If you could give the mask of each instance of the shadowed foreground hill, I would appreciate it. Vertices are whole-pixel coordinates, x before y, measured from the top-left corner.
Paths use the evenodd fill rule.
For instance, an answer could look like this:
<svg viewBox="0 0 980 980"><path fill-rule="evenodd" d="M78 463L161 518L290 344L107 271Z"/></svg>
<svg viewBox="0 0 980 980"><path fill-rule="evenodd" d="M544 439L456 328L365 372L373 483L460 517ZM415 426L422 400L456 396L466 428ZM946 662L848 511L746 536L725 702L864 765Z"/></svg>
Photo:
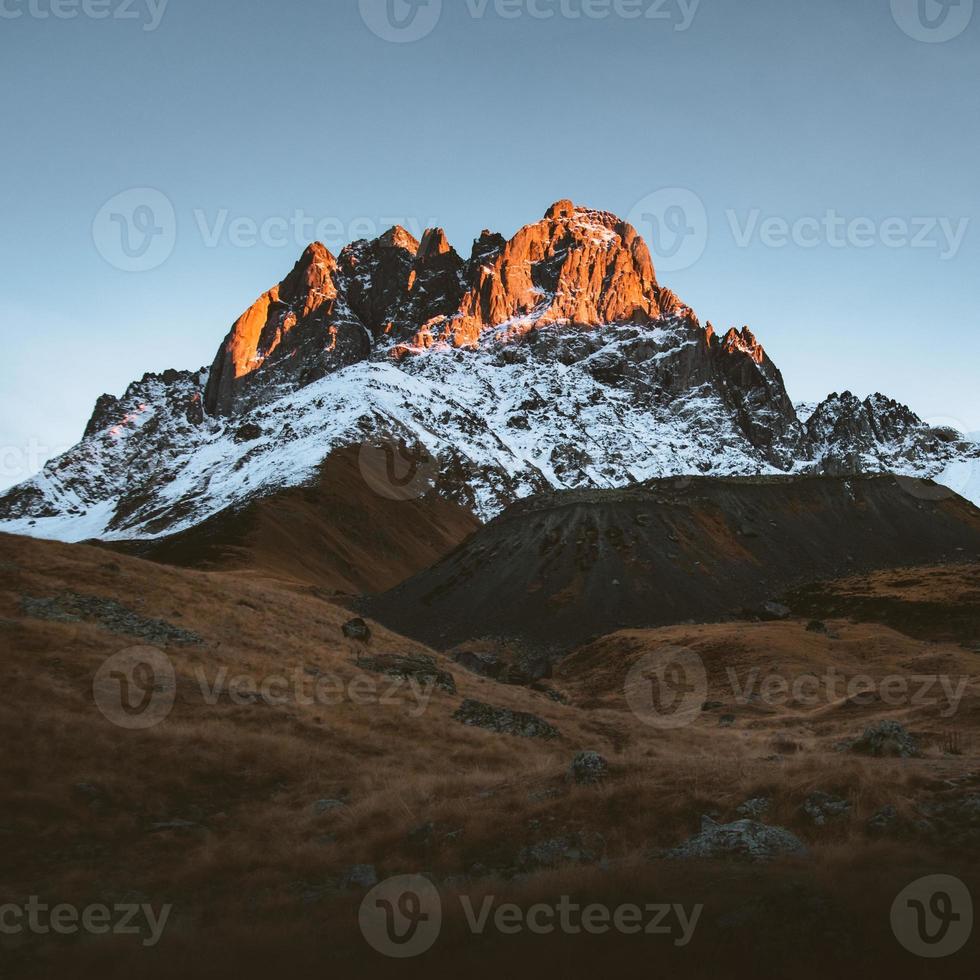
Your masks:
<svg viewBox="0 0 980 980"><path fill-rule="evenodd" d="M335 451L322 465L315 481L306 486L284 489L237 508L230 508L187 531L159 539L105 544L108 548L166 564L208 570L237 570L310 584L324 590L350 594L373 593L388 589L438 560L482 525L466 508L431 491L418 499L394 500L375 491L363 476L356 447Z"/></svg>
<svg viewBox="0 0 980 980"><path fill-rule="evenodd" d="M924 642L876 625L830 619L815 633L805 620L684 626L616 633L572 654L547 692L495 682L377 626L366 645L344 639L345 610L251 575L173 569L90 547L0 536L0 700L1 902L112 906L134 901L173 910L158 944L145 946L142 935L0 935L0 976L33 980L299 976L473 978L618 975L698 978L721 975L735 978L976 977L972 948L928 968L899 945L889 925L889 911L899 891L926 874L956 874L977 894L980 882L978 654L961 644ZM680 947L672 935L504 932L493 923L475 935L463 906L553 903L562 895L581 906L668 903L703 909L690 942ZM413 961L389 960L370 946L358 927L358 912L374 881L405 874L428 876L440 892L444 923L433 949ZM705 662L708 702L685 728L661 729L641 722L625 699L626 678L641 657L666 646L688 650ZM736 822L748 800L768 807L759 820L797 835L809 853L760 865L672 859L667 854L697 833L704 814ZM740 699L743 685L758 693L772 672L790 682L832 666L846 679L936 674L962 679L953 714L945 698L887 703L880 698ZM173 709L151 728L127 727L95 682L108 657L149 642L165 654L173 668ZM470 701L536 716L558 732L551 738L524 738L459 723L459 710ZM837 748L883 718L906 725L922 752L915 758L873 758ZM379 670L392 653L421 664L442 682L421 690ZM571 760L586 749L600 754L609 766L597 785L570 778ZM971 590L976 571L964 565L960 593ZM919 596L934 570L915 569ZM816 821L828 799L837 810L825 822ZM958 573L949 565L943 583L956 585ZM327 697L310 699L320 679ZM168 687L155 675L154 698Z"/></svg>
<svg viewBox="0 0 980 980"><path fill-rule="evenodd" d="M498 638L561 651L618 629L721 620L777 597L802 583L891 566L980 558L980 509L931 483L881 477L736 478L652 481L627 491L572 491L537 497L514 505L438 563L382 596L366 601L363 608L395 630L442 649L478 638Z"/></svg>

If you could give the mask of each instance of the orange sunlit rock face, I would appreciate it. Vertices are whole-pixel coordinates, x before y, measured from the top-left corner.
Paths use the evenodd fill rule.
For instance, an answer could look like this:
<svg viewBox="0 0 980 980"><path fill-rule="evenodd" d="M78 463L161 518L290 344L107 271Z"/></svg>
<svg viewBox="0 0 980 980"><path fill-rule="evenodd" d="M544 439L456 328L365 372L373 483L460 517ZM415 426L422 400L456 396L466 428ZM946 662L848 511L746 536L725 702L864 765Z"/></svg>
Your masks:
<svg viewBox="0 0 980 980"><path fill-rule="evenodd" d="M484 330L515 322L510 333L516 335L558 323L585 325L631 321L647 322L660 316L659 290L648 246L632 227L611 214L576 207L569 201L560 201L549 209L542 221L522 228L510 241L471 265L472 285L463 298L457 315L444 322L445 337L459 347L475 343Z"/></svg>
<svg viewBox="0 0 980 980"><path fill-rule="evenodd" d="M397 225L373 241L357 241L345 247L337 259L319 242L309 246L289 276L258 299L234 324L212 366L205 401L208 412L230 415L257 396L266 380L306 384L333 370L365 358L380 347L395 359L443 345L465 347L476 345L490 331L499 342L518 339L531 331L553 326L586 327L620 323L650 323L669 313L695 317L675 294L658 283L648 247L632 226L610 213L583 208L563 199L548 209L543 219L520 229L509 241L487 230L474 242L469 260L461 259L441 228L426 229L420 241ZM749 331L732 332L720 343L709 330L705 346L731 354L746 354L758 365L766 356Z"/></svg>
<svg viewBox="0 0 980 980"><path fill-rule="evenodd" d="M740 332L734 328L730 329L723 341L723 349L728 353L740 352L746 354L757 364L762 364L766 357L765 350L747 326Z"/></svg>

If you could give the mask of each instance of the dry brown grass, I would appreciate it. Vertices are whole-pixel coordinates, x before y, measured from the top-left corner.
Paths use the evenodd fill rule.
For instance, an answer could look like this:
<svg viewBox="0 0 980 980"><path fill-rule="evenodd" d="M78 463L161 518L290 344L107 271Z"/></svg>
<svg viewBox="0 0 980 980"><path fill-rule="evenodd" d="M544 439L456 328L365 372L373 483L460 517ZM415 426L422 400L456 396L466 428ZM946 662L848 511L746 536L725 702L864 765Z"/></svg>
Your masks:
<svg viewBox="0 0 980 980"><path fill-rule="evenodd" d="M426 872L451 881L482 864L491 877L467 885L526 903L536 896L570 894L615 904L653 894L708 903L716 920L751 897L792 885L834 894L847 909L855 889L881 891L869 950L889 957L886 895L912 871L945 863L974 875L973 858L932 853L918 844L869 842L864 824L886 802L905 814L944 780L975 772L980 709L975 676L957 716L946 720L931 706L885 710L880 704L740 705L732 700L726 670L771 669L789 677L827 667L876 677L928 668L975 675L977 656L954 644L929 644L877 626L832 621L831 635L808 633L803 622L682 627L616 634L573 654L554 683L572 698L571 705L473 676L433 653L459 684L458 696L437 692L421 715L403 690L388 704L237 706L226 697L212 707L203 700L194 670L261 676L316 669L351 682L363 675L340 629L349 612L255 576L175 570L87 548L0 537L0 626L3 688L0 838L6 855L0 895L85 904L137 892L155 903L174 902L176 921L155 952L114 942L36 942L6 950L12 969L41 976L211 976L335 968L353 976L388 971L389 963L368 957L356 929L357 892L301 897L358 864L374 864L380 875ZM93 702L92 677L105 658L136 642L90 623L52 623L24 616L20 597L50 597L66 590L104 597L202 635L202 645L167 648L178 674L178 698L171 717L149 732L125 731L106 721ZM488 976L518 958L521 973L557 965L572 973L656 963L680 976L710 975L712 958L728 941L721 932L687 955L626 944L473 940L451 915L439 958L422 966ZM769 821L795 830L813 850L815 861L773 869L701 868L650 859L696 832L702 813L733 819L737 805L759 795L773 798ZM644 726L628 711L623 694L624 677L637 658L664 643L696 650L707 664L711 697L726 705L684 729L667 732ZM954 733L963 752L911 760L867 759L835 751L835 743L881 717L896 717L937 745ZM526 845L575 833L603 835L605 865L539 871L511 881L497 877ZM538 714L562 732L554 742L516 739L462 726L451 717L464 696ZM836 793L853 803L848 819L815 828L799 810L814 790ZM573 754L591 748L609 758L611 774L599 787L574 787L565 776ZM422 653L423 647L374 626L373 652ZM198 825L185 831L152 832L151 825L179 818ZM81 783L99 786L105 799L95 806L75 788ZM348 806L317 815L314 801L343 797ZM747 948L737 954L759 975L758 956ZM719 728L719 713L736 714L735 728ZM412 831L434 823L435 844Z"/></svg>

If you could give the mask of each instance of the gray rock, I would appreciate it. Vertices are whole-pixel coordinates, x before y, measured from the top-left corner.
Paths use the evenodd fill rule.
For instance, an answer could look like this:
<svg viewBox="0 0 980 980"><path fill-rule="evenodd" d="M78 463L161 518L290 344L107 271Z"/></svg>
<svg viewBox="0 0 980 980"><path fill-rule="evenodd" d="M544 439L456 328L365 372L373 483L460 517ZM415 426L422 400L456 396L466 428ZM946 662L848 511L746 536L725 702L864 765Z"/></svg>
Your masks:
<svg viewBox="0 0 980 980"><path fill-rule="evenodd" d="M532 714L494 707L474 700L466 700L453 716L454 719L469 727L478 727L493 732L529 738L554 739L560 734L556 728L542 719Z"/></svg>
<svg viewBox="0 0 980 980"><path fill-rule="evenodd" d="M762 862L781 857L801 857L807 854L806 848L798 838L787 830L746 819L725 825L704 816L701 833L666 854L669 859L726 859Z"/></svg>
<svg viewBox="0 0 980 980"><path fill-rule="evenodd" d="M453 675L439 668L432 656L419 654L420 655L382 655L358 659L358 665L361 669L407 680L411 679L424 686L433 685L449 694L457 694L456 684Z"/></svg>
<svg viewBox="0 0 980 980"><path fill-rule="evenodd" d="M772 621L781 621L791 618L792 612L790 608L782 604L772 601L763 604L760 608L760 614L761 618Z"/></svg>
<svg viewBox="0 0 980 980"><path fill-rule="evenodd" d="M755 819L759 819L771 810L772 800L769 798L761 797L746 801L737 808L736 812L741 818Z"/></svg>
<svg viewBox="0 0 980 980"><path fill-rule="evenodd" d="M600 783L608 772L608 761L598 753L593 751L586 751L576 755L570 766L570 776L576 783L584 785Z"/></svg>
<svg viewBox="0 0 980 980"><path fill-rule="evenodd" d="M37 619L65 623L92 622L113 633L135 637L157 646L173 645L197 645L205 642L198 634L173 626L165 621L143 617L114 600L68 592L64 592L52 598L34 598L24 595L20 601L25 614Z"/></svg>
<svg viewBox="0 0 980 980"><path fill-rule="evenodd" d="M591 864L600 860L605 850L605 839L598 833L581 832L565 835L530 845L522 849L518 855L516 865L523 872L529 872L560 867L569 864Z"/></svg>
<svg viewBox="0 0 980 980"><path fill-rule="evenodd" d="M347 638L361 642L366 642L370 640L372 634L370 629L365 621L361 618L356 618L349 621L342 626L343 635Z"/></svg>
<svg viewBox="0 0 980 980"><path fill-rule="evenodd" d="M897 809L894 805L888 804L876 812L868 821L867 828L868 833L875 836L884 836L892 834L900 829L900 821Z"/></svg>
<svg viewBox="0 0 980 980"><path fill-rule="evenodd" d="M906 758L919 756L919 747L916 740L902 724L892 720L886 720L867 728L861 738L851 744L852 751L879 757L899 757Z"/></svg>
<svg viewBox="0 0 980 980"><path fill-rule="evenodd" d="M735 727L737 719L735 715L731 714L725 714L720 717L719 722L719 727Z"/></svg>
<svg viewBox="0 0 980 980"><path fill-rule="evenodd" d="M805 815L817 826L823 826L830 822L847 816L851 809L851 804L846 800L818 791L810 794L801 806Z"/></svg>

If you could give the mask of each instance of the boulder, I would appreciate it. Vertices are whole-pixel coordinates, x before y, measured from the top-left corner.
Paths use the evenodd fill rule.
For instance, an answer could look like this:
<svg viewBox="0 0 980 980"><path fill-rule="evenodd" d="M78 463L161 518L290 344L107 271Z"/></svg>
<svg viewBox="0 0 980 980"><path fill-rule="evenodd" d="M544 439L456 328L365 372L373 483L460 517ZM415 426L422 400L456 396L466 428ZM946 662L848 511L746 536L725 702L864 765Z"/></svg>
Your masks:
<svg viewBox="0 0 980 980"><path fill-rule="evenodd" d="M361 618L356 618L349 621L342 626L343 635L347 638L361 642L368 642L372 636L371 631L366 622Z"/></svg>
<svg viewBox="0 0 980 980"><path fill-rule="evenodd" d="M886 720L873 725L866 729L862 737L851 744L852 751L878 757L896 757L907 758L919 756L919 747L916 740L902 724L892 720Z"/></svg>
<svg viewBox="0 0 980 980"><path fill-rule="evenodd" d="M420 655L381 655L358 659L358 665L361 669L407 680L413 680L424 686L432 685L449 694L456 694L457 690L455 681L452 674L439 668L432 656L419 654Z"/></svg>
<svg viewBox="0 0 980 980"><path fill-rule="evenodd" d="M608 761L598 753L593 751L586 751L576 755L570 766L570 775L573 781L581 785L591 785L598 784L608 774Z"/></svg>
<svg viewBox="0 0 980 980"><path fill-rule="evenodd" d="M808 853L804 844L788 830L763 824L753 820L745 819L726 825L718 823L708 817L703 817L701 833L666 854L669 859L726 859L763 862L782 857L803 857Z"/></svg>
<svg viewBox="0 0 980 980"><path fill-rule="evenodd" d="M496 707L473 700L466 700L453 716L454 719L469 727L478 727L493 732L527 738L553 739L559 736L559 732L554 726L533 714L513 711L509 709Z"/></svg>
<svg viewBox="0 0 980 980"><path fill-rule="evenodd" d="M816 826L823 826L830 822L847 816L851 809L850 802L823 792L815 791L809 795L802 805L803 812Z"/></svg>

